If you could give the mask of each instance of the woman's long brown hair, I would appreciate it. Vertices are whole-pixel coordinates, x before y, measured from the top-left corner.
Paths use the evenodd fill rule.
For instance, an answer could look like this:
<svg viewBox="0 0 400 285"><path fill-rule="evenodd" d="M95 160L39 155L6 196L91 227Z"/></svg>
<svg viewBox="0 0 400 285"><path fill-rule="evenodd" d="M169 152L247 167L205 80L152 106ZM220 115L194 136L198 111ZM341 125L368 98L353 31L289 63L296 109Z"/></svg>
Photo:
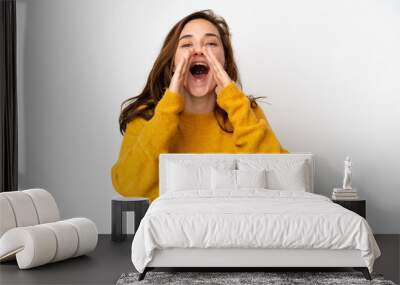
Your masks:
<svg viewBox="0 0 400 285"><path fill-rule="evenodd" d="M119 117L120 133L124 134L128 123L136 117L141 117L149 121L154 114L154 109L162 97L169 85L173 74L173 61L176 49L177 49L179 36L185 25L190 21L196 19L204 19L212 23L218 29L223 45L225 57L225 69L232 80L242 87L237 66L235 62L230 38L231 36L229 28L225 20L221 17L214 14L212 10L201 10L193 13L185 17L173 26L165 39L160 52L147 79L146 85L141 93L124 101L121 105L121 113ZM222 118L222 123L217 119L219 125L224 131L232 133L233 131L232 127L228 120L228 113L217 104L215 104L214 113L216 117ZM254 98L253 96L248 96L252 107L255 108L257 106L256 99L261 97ZM225 128L230 125L230 129Z"/></svg>

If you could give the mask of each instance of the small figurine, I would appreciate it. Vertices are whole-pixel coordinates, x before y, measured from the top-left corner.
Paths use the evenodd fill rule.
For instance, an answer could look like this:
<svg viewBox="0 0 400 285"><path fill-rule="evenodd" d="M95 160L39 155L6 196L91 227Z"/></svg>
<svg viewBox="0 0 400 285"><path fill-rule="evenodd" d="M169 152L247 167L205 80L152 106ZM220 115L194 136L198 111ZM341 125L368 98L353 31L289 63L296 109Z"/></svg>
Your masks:
<svg viewBox="0 0 400 285"><path fill-rule="evenodd" d="M352 164L350 156L347 156L345 161L344 164L344 174L343 185L343 189L346 189L351 190L352 188L351 184L352 176L352 172L351 167L352 169Z"/></svg>

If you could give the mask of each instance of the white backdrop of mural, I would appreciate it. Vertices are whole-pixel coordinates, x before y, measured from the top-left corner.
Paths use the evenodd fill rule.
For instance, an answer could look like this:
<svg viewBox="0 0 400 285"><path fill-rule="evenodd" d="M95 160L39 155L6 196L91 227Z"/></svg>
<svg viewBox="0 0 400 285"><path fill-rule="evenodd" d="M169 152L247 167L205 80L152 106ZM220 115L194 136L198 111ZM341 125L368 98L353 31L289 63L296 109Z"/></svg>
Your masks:
<svg viewBox="0 0 400 285"><path fill-rule="evenodd" d="M261 104L280 141L291 152L315 152L317 168L316 193L330 195L333 187L340 187L343 179L343 159L350 154L353 162L352 184L367 201L367 217L375 233L400 233L400 147L400 80L400 6L398 1L321 1L317 0L301 1L290 0L282 1L175 1L86 0L82 1L48 0L17 0L18 31L19 169L20 188L42 187L52 192L58 202L62 217L85 216L96 222L100 233L110 233L110 199L116 194L111 185L110 170L117 158L122 138L118 130L118 117L122 101L137 94L142 88L166 34L175 22L193 11L210 8L225 18L231 27L233 45L243 83L243 90L249 94L268 97L270 104Z"/></svg>

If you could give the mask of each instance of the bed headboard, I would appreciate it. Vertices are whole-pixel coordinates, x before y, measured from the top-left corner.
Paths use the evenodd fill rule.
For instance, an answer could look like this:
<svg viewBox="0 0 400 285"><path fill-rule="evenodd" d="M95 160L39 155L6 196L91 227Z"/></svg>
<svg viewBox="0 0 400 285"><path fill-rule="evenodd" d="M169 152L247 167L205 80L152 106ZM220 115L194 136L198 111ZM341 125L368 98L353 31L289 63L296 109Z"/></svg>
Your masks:
<svg viewBox="0 0 400 285"><path fill-rule="evenodd" d="M160 195L166 192L166 170L168 161L185 160L185 161L190 160L197 163L206 163L215 160L230 160L234 161L238 159L249 161L254 160L268 160L273 161L286 160L305 161L309 169L307 177L309 183L310 189L307 189L308 192L314 192L314 183L315 163L312 153L298 153L278 154L256 153L252 154L246 153L241 154L223 153L161 153L159 157L159 189Z"/></svg>

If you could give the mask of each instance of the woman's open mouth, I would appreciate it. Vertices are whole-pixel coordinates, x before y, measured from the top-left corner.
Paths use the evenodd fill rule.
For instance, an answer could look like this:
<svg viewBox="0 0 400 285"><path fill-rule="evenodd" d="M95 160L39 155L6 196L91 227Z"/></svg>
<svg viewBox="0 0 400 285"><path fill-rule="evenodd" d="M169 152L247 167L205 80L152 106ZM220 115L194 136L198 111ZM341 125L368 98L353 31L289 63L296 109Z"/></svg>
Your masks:
<svg viewBox="0 0 400 285"><path fill-rule="evenodd" d="M194 62L190 67L189 71L196 80L202 80L206 78L210 68L209 67L207 63L203 62Z"/></svg>

